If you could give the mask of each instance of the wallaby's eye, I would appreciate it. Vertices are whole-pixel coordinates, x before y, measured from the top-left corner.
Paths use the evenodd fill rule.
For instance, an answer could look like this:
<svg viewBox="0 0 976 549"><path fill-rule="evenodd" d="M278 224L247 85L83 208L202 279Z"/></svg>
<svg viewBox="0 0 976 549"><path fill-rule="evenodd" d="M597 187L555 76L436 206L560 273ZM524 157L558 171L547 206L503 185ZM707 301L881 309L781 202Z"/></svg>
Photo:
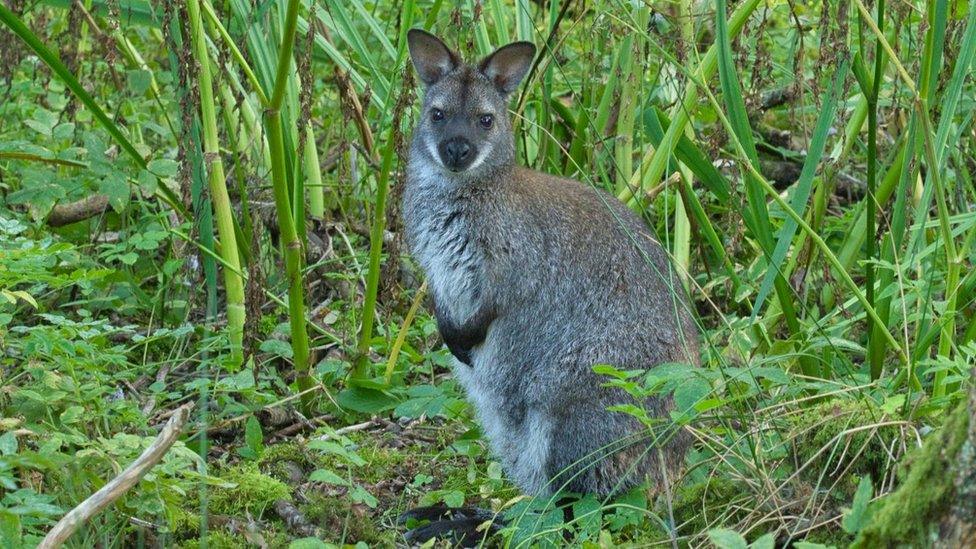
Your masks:
<svg viewBox="0 0 976 549"><path fill-rule="evenodd" d="M493 116L490 114L484 114L480 116L479 123L483 128L488 129L492 126L493 120Z"/></svg>
<svg viewBox="0 0 976 549"><path fill-rule="evenodd" d="M431 112L431 119L436 122L444 119L444 112L440 109L434 108Z"/></svg>

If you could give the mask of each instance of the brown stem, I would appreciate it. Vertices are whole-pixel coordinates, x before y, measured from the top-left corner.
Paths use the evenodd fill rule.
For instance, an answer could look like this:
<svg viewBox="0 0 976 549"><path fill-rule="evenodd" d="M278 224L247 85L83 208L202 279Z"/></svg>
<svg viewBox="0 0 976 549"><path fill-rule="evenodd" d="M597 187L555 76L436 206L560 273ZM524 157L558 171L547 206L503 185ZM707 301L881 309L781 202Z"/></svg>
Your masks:
<svg viewBox="0 0 976 549"><path fill-rule="evenodd" d="M80 200L64 204L60 204L54 207L47 218L46 223L52 227L60 227L100 215L108 209L109 205L109 200L108 196L101 194L94 194Z"/></svg>
<svg viewBox="0 0 976 549"><path fill-rule="evenodd" d="M141 478L161 460L180 435L193 407L193 403L187 403L176 410L151 445L127 468L119 475L61 518L37 547L41 549L51 549L59 547L76 531L89 520L111 504L139 482Z"/></svg>

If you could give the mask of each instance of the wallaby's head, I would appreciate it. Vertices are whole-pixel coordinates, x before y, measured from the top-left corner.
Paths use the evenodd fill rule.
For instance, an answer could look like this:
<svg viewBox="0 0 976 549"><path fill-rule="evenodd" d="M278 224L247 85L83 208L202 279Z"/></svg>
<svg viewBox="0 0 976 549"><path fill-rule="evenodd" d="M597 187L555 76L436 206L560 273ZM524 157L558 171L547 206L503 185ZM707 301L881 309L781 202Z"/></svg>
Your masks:
<svg viewBox="0 0 976 549"><path fill-rule="evenodd" d="M426 89L421 116L415 131L415 143L419 145L417 153L429 156L429 161L458 177L473 177L486 170L514 162L514 140L507 108L508 99L530 69L535 52L535 46L527 42L516 42L502 47L475 65L465 64L458 55L435 36L419 29L411 29L408 34L408 45L413 64Z"/></svg>

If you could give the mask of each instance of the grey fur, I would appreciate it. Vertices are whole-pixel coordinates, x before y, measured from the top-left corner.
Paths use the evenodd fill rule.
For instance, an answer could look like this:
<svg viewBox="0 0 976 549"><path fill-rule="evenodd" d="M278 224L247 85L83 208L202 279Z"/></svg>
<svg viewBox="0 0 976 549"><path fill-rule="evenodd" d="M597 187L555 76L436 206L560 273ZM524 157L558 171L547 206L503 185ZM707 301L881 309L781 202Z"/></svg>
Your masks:
<svg viewBox="0 0 976 549"><path fill-rule="evenodd" d="M698 363L697 332L688 313L686 299L667 256L640 218L612 197L580 183L519 167L514 162L514 142L507 110L508 95L524 76L534 50L522 43L493 65L491 79L483 71L486 63L469 67L446 47L431 47L429 34L410 31L411 56L420 73L431 74L430 67L454 67L427 84L421 118L413 134L402 210L411 251L427 274L441 333L458 360L454 370L476 411L483 430L508 475L528 494L548 494L559 489L606 495L631 487L648 475L660 482L662 469L656 458L664 456L664 470L673 475L680 467L689 438L683 432L673 433L655 449L648 443L652 436L631 416L606 410L609 405L634 403L625 392L605 386L607 379L593 372L592 366L603 363L630 370L649 369L664 362ZM448 171L437 152L440 141L460 136L472 143L480 157L462 172ZM649 415L668 423L671 400L652 398L643 403ZM486 113L496 121L489 130L472 123ZM444 111L444 118L436 122L430 114L435 107Z"/></svg>

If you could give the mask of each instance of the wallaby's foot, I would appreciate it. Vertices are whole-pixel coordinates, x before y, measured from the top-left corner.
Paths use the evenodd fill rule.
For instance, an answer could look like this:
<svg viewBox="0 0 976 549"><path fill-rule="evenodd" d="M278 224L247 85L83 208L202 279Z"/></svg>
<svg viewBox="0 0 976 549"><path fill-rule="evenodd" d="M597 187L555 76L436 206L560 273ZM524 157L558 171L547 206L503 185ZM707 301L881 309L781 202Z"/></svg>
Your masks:
<svg viewBox="0 0 976 549"><path fill-rule="evenodd" d="M492 536L504 525L503 519L490 511L474 507L453 508L442 505L414 508L398 517L398 524L402 526L416 524L405 533L406 542L413 544L421 544L432 539L443 539L464 547L473 547ZM487 527L481 528L487 522Z"/></svg>

